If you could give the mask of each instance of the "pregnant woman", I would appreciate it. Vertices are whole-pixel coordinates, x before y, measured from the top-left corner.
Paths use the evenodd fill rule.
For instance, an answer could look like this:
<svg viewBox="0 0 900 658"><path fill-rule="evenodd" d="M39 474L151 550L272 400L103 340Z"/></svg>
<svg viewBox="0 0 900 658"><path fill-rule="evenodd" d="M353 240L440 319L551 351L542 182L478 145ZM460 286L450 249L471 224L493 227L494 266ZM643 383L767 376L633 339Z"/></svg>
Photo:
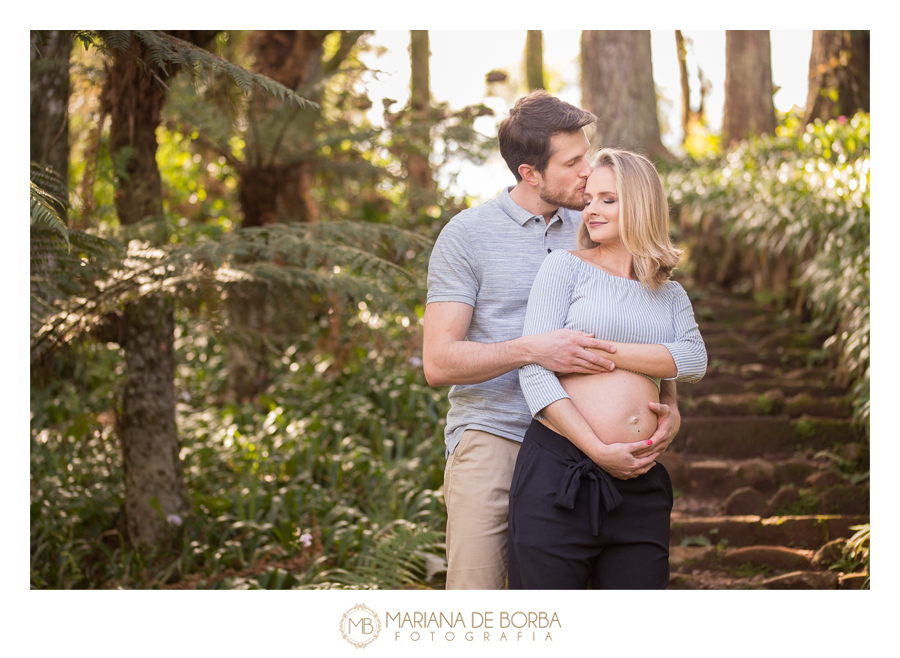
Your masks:
<svg viewBox="0 0 900 658"><path fill-rule="evenodd" d="M661 378L694 383L704 375L708 358L686 293L678 283L668 280L682 252L671 244L668 234L668 204L659 176L651 162L639 154L607 148L599 153L587 183L577 251L558 250L546 258L534 282L528 305L524 333L528 335L564 328L583 331L614 343L614 354L603 353L617 365L611 373L559 376L532 363L519 369L520 384L534 418L526 434L517 460L509 496L509 589L664 589L669 581L668 546L673 490L664 466L652 463L624 479L613 477L587 455L597 455L596 442L641 444L635 455L654 450L649 440L658 422L648 403L658 402Z"/></svg>

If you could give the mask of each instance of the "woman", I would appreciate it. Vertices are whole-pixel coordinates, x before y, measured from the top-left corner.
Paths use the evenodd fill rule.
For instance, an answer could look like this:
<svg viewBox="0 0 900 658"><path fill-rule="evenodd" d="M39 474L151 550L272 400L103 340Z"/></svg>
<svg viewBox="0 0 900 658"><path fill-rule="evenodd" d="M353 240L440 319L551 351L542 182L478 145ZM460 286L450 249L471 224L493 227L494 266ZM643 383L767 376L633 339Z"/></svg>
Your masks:
<svg viewBox="0 0 900 658"><path fill-rule="evenodd" d="M585 205L577 237L579 251L558 250L546 258L534 282L528 305L524 334L534 334L564 328L584 331L615 344L615 354L603 354L617 366L611 373L558 376L534 364L520 368L520 384L534 418L519 452L510 492L509 531L509 589L581 588L610 589L665 588L668 582L668 546L673 487L664 466L656 464L630 480L613 478L587 457L591 441L648 443L658 421L647 402L658 402L661 378L697 382L705 373L707 358L688 297L680 285L668 279L681 254L668 238L668 203L656 169L645 157L624 150L604 149L599 153L585 190Z"/></svg>

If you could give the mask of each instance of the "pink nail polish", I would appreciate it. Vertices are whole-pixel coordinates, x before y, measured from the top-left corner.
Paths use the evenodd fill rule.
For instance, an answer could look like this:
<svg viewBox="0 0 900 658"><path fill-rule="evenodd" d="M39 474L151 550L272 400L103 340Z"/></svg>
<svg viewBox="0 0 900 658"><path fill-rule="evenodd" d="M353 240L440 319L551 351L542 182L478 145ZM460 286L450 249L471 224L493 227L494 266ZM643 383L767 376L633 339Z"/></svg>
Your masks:
<svg viewBox="0 0 900 658"><path fill-rule="evenodd" d="M647 446L652 445L652 440L647 440Z"/></svg>

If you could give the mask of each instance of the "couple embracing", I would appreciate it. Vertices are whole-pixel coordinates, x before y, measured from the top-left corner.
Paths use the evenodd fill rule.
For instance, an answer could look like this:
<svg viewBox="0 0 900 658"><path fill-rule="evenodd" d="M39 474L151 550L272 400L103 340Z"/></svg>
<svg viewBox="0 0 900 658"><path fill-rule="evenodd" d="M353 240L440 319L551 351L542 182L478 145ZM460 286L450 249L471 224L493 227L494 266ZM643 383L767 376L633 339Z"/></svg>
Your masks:
<svg viewBox="0 0 900 658"><path fill-rule="evenodd" d="M595 589L663 589L669 581L668 544L673 492L668 473L657 461L681 426L674 381L697 382L705 373L707 357L689 299L680 285L668 279L682 253L669 242L667 198L655 168L643 155L605 148L589 163L585 130L597 117L539 90L519 99L499 128L500 151L517 182L491 201L458 214L442 229L429 263L423 358L426 378L432 386L452 384L445 436L447 451L444 492L447 509L447 589Z"/></svg>

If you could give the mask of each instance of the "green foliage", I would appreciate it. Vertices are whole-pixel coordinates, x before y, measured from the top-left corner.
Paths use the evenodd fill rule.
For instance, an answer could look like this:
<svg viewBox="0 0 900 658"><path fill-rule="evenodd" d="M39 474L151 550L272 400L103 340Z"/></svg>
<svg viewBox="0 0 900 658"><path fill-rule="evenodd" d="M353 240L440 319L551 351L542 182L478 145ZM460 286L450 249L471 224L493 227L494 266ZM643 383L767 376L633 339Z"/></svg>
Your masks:
<svg viewBox="0 0 900 658"><path fill-rule="evenodd" d="M870 524L851 526L850 530L856 530L855 534L845 543L841 550L841 557L828 566L829 570L847 573L854 573L864 570L866 577L861 589L870 589Z"/></svg>
<svg viewBox="0 0 900 658"><path fill-rule="evenodd" d="M402 265L409 254L422 254L424 239L413 233L382 224L341 223L276 225L231 231L215 240L201 232L196 241L185 240L169 249L150 248L150 244L165 244L171 241L152 236L154 232L169 231L164 221L119 228L118 237L103 240L84 234L80 243L86 248L109 246L102 261L84 259L85 269L92 274L79 285L66 286L73 276L71 259L62 259L48 236L32 237L33 262L45 263L44 280L54 287L56 295L44 295L32 321L39 327L33 332L31 347L33 361L80 334L99 326L123 304L160 291L201 300L211 309L219 308L221 298L232 284L249 281L265 284L285 300L295 296L308 296L311 290L333 292L348 303L367 299L383 305L403 303L393 290L404 281L412 281L412 276Z"/></svg>
<svg viewBox="0 0 900 658"><path fill-rule="evenodd" d="M285 86L263 75L254 73L218 56L162 31L134 30L101 31L75 31L74 36L87 48L93 46L105 51L113 49L128 53L133 53L135 40L147 48L151 63L167 74L172 70L187 73L196 84L208 84L214 75L224 74L245 93L249 94L257 88L282 100L288 100L303 108L316 105Z"/></svg>
<svg viewBox="0 0 900 658"><path fill-rule="evenodd" d="M770 565L762 564L744 563L735 568L734 572L737 577L742 578L751 578L755 576L767 576L771 574L773 570Z"/></svg>
<svg viewBox="0 0 900 658"><path fill-rule="evenodd" d="M181 313L176 332L177 419L192 510L171 527L173 548L141 556L122 543L123 467L115 438L110 374L121 367L121 351L99 344L80 344L82 369L67 381L33 391L31 461L32 588L133 588L174 587L231 588L361 587L385 589L426 584L425 555L440 540L445 518L439 494L444 464L442 441L433 435L447 413L445 395L426 386L419 362L407 356L404 327L394 322L378 332L358 332L355 356L336 371L331 358L313 349L317 336L310 335L285 349L273 383L256 403L216 405L226 366L225 352L202 321Z"/></svg>
<svg viewBox="0 0 900 658"><path fill-rule="evenodd" d="M855 485L869 480L870 474L869 470L861 470L864 468L859 459L853 461L828 450L823 450L816 453L814 457L817 459L823 458L830 461L834 469L838 474L847 479L850 483ZM867 463L867 458L864 463Z"/></svg>
<svg viewBox="0 0 900 658"><path fill-rule="evenodd" d="M318 575L310 587L316 589L397 589L420 586L428 577L427 550L433 548L443 537L441 532L425 529L404 519L398 519L385 526L372 536L373 548L361 556L350 569L331 569Z"/></svg>
<svg viewBox="0 0 900 658"><path fill-rule="evenodd" d="M457 209L437 194L417 218L408 215L403 177L391 171L402 159L402 124L376 130L362 117L367 99L358 84L364 71L350 46L360 36L355 32L328 39L318 105L282 107L233 89L279 92L262 78L158 32L76 32L75 37L92 49L78 60L76 144L70 174L83 200L56 184L37 185L38 204L74 198L67 228L60 212L32 219L32 367L42 376L32 384L31 479L31 582L33 588L137 588L170 587L277 589L308 587L394 588L421 585L434 576L434 552L445 521L439 492L445 462L440 432L447 411L445 394L425 385L419 358L425 257L436 232ZM158 291L172 296L176 312L176 414L190 510L168 520L171 541L143 554L130 549L124 539L123 466L115 426L125 366L115 329L123 305ZM113 207L115 173L131 155L126 149L111 158L96 96L101 56L115 48L129 53L138 41L146 46L157 72L183 68L189 74L168 80L169 96L157 157L163 181L165 217L137 225L118 226ZM312 158L317 172L313 193L322 211L318 225L293 222L238 229L237 182L252 160L289 165ZM227 404L228 342L241 339L221 306L247 283L290 325L252 337L265 343L270 386L254 399ZM448 113L436 131L448 152L468 154L473 112ZM319 111L328 128L311 130L308 118ZM322 348L337 333L339 354Z"/></svg>
<svg viewBox="0 0 900 658"><path fill-rule="evenodd" d="M52 168L35 162L30 162L30 205L31 225L48 229L62 238L65 242L67 249L71 247L69 235L63 214L70 206L68 200L68 190L66 184Z"/></svg>
<svg viewBox="0 0 900 658"><path fill-rule="evenodd" d="M722 223L718 254L737 253L753 266L748 275L768 280L784 261L793 265L791 287L797 300L811 309L815 328L832 335L823 345L836 360L840 382L849 385L854 404L854 419L868 431L869 407L869 215L869 116L861 113L851 118L811 124L801 130L799 116L786 115L775 136L743 141L721 159L713 158L667 172L665 182L671 201L679 207L682 223L697 234L703 230L705 217L714 216Z"/></svg>

